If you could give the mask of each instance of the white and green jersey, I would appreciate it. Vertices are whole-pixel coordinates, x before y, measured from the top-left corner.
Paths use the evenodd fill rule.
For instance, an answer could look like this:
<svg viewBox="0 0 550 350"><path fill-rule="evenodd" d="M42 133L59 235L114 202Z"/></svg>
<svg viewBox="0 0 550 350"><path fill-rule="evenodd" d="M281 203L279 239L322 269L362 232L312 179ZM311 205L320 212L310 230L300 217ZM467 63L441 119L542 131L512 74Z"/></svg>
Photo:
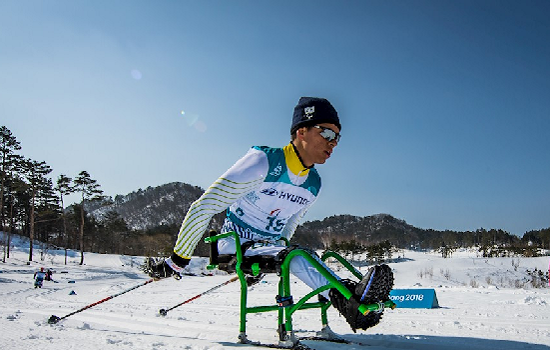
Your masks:
<svg viewBox="0 0 550 350"><path fill-rule="evenodd" d="M243 242L247 240L266 240L276 242L281 236L290 239L303 216L316 199L320 191L321 181L317 171L313 168L308 169L304 167L291 143L283 148L253 147L225 173L209 187L197 201L193 203L182 224L174 250L176 254L184 258L190 258L196 246L206 230L211 219L214 215L227 209L227 216L221 232L235 231L239 234Z"/></svg>

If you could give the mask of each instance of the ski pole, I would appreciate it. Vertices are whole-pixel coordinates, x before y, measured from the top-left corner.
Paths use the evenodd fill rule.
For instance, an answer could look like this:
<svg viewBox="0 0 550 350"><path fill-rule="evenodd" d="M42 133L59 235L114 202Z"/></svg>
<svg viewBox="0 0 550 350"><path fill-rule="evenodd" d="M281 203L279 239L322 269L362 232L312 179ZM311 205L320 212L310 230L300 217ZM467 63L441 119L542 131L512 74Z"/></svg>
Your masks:
<svg viewBox="0 0 550 350"><path fill-rule="evenodd" d="M131 291L145 285L154 281L154 279L151 279L141 284L128 289L98 301L88 305L76 311L70 313L62 317L60 317L53 315L49 318L48 323L51 324L55 324L59 322L61 320L92 307L107 301L121 295Z"/></svg>
<svg viewBox="0 0 550 350"><path fill-rule="evenodd" d="M161 309L159 310L159 314L163 316L166 316L168 312L182 305L190 302L198 298L226 285L238 280L239 278L237 275L229 280L210 289L191 298L171 307L167 309Z"/></svg>

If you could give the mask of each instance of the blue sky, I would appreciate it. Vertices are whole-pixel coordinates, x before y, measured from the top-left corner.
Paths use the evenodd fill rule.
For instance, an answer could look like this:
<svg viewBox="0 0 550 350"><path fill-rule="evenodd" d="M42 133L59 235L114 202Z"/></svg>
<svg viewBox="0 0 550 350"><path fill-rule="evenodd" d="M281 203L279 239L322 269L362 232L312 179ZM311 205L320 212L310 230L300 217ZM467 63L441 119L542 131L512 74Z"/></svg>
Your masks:
<svg viewBox="0 0 550 350"><path fill-rule="evenodd" d="M21 143L24 156L50 164L54 180L61 173L72 177L86 169L110 197L177 180L206 188L253 145L283 146L288 142L291 113L300 96L326 96L338 110L342 121L342 139L331 159L318 168L323 178L323 194L305 218L309 221L339 214L366 216L385 212L422 228L465 230L499 228L521 236L526 231L550 227L550 2L546 1L179 1L74 1L1 1L0 8L0 124L9 128Z"/></svg>

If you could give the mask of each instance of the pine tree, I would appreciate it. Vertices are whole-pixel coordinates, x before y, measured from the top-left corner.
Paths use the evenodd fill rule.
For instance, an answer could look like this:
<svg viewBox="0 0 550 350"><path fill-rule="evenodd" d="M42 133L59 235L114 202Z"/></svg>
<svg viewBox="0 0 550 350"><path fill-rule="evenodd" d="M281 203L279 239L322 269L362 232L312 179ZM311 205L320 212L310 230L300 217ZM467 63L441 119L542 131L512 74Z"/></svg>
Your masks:
<svg viewBox="0 0 550 350"><path fill-rule="evenodd" d="M29 252L29 261L32 261L33 255L33 245L35 225L35 213L39 195L42 191L46 191L48 186L51 190L51 180L45 177L53 170L44 162L40 162L29 159L22 162L22 175L26 181L27 189L30 195L29 234L30 245Z"/></svg>
<svg viewBox="0 0 550 350"><path fill-rule="evenodd" d="M20 150L21 148L20 144L12 134L10 130L4 126L0 126L0 150L1 164L0 175L1 179L0 194L0 231L4 232L5 222L4 205L5 183L6 185L7 174L11 171L15 156L15 151ZM3 262L6 262L6 255L9 255L9 238L4 234L4 249Z"/></svg>
<svg viewBox="0 0 550 350"><path fill-rule="evenodd" d="M97 200L101 199L100 195L104 192L98 188L100 187L96 180L91 179L89 173L85 171L81 171L78 176L74 180L75 188L75 192L81 193L80 227L79 236L79 247L81 251L81 260L80 265L83 265L84 261L84 225L85 221L84 212L84 208L85 202L93 200Z"/></svg>
<svg viewBox="0 0 550 350"><path fill-rule="evenodd" d="M75 192L75 189L72 184L72 179L62 174L58 177L57 182L56 189L59 193L62 220L63 224L63 234L65 242L64 247L65 245L65 265L67 265L67 259L69 242L67 229L65 212L64 207L64 195L69 195Z"/></svg>
<svg viewBox="0 0 550 350"><path fill-rule="evenodd" d="M10 257L10 249L12 232L15 226L15 217L16 213L19 209L20 199L20 194L25 190L26 186L22 180L19 177L17 173L23 157L17 156L12 157L13 161L7 175L7 179L4 185L4 197L5 207L9 205L9 208L6 208L8 212L7 239L4 246L4 257L3 261L5 262L5 259Z"/></svg>

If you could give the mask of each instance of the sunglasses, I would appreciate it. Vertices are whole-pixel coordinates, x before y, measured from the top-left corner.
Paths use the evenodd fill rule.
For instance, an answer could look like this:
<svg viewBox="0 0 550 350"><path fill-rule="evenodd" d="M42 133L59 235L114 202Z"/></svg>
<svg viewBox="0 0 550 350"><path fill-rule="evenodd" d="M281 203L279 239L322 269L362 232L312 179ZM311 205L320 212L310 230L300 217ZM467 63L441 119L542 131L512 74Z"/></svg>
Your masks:
<svg viewBox="0 0 550 350"><path fill-rule="evenodd" d="M318 125L312 126L315 128L321 129L320 136L321 136L326 140L329 142L335 141L338 143L341 137L342 136L338 133L334 132L332 129L324 127Z"/></svg>

